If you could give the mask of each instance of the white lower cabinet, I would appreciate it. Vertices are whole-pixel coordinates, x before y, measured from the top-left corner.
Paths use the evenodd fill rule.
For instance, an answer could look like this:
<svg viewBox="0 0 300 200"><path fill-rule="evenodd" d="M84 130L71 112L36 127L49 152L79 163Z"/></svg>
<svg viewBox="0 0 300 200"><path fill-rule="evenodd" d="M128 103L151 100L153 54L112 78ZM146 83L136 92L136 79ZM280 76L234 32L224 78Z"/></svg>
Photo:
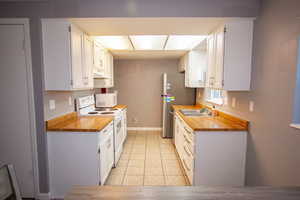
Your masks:
<svg viewBox="0 0 300 200"><path fill-rule="evenodd" d="M75 185L84 185L82 186L100 185L104 184L112 168L114 160L113 137L113 122L112 122L99 132L47 132L48 150L49 178L50 186L50 192L51 198L63 198L70 190Z"/></svg>
<svg viewBox="0 0 300 200"><path fill-rule="evenodd" d="M245 165L246 157L247 135L247 131L193 131L183 120L177 113L174 117L174 128L175 146L185 173L191 185L196 186L244 186L245 178Z"/></svg>

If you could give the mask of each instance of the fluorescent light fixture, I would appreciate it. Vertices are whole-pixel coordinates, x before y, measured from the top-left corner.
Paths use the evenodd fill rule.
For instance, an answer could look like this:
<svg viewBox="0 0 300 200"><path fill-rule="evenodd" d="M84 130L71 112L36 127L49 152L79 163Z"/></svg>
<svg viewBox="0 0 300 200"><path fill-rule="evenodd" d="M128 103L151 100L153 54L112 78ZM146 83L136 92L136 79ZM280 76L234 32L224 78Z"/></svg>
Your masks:
<svg viewBox="0 0 300 200"><path fill-rule="evenodd" d="M165 49L166 50L191 50L204 40L207 36L201 35L170 35L167 42Z"/></svg>
<svg viewBox="0 0 300 200"><path fill-rule="evenodd" d="M167 37L167 35L131 35L133 36L129 36L131 40L135 50L163 50Z"/></svg>
<svg viewBox="0 0 300 200"><path fill-rule="evenodd" d="M129 36L96 36L95 39L104 47L108 49L115 50L132 50L132 46L128 37Z"/></svg>

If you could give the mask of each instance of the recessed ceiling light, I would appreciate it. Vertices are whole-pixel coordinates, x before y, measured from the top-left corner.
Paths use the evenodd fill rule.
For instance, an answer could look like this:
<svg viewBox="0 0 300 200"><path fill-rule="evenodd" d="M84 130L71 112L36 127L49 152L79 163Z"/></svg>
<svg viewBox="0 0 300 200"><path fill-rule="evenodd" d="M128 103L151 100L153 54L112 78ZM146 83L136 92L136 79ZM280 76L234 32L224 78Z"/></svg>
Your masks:
<svg viewBox="0 0 300 200"><path fill-rule="evenodd" d="M128 36L96 36L95 39L103 46L108 49L115 50L132 50L132 46L129 40Z"/></svg>
<svg viewBox="0 0 300 200"><path fill-rule="evenodd" d="M191 50L204 40L207 36L201 35L170 35L167 42L165 49L166 50Z"/></svg>
<svg viewBox="0 0 300 200"><path fill-rule="evenodd" d="M135 50L163 50L167 37L167 35L131 35L133 36L129 36L131 40Z"/></svg>

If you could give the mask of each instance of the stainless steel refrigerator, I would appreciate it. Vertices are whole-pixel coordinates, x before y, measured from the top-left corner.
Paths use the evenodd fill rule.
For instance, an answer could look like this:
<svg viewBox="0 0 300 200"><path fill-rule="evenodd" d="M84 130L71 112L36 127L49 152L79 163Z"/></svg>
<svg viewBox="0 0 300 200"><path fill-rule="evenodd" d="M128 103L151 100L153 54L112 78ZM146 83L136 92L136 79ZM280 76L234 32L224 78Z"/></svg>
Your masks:
<svg viewBox="0 0 300 200"><path fill-rule="evenodd" d="M162 128L162 132L161 136L164 138L172 138L173 136L173 114L172 105L194 105L195 103L195 98L196 90L192 88L185 88L184 79L184 74L182 73L174 73L170 74L164 73L162 75ZM172 97L175 97L174 101L172 101Z"/></svg>

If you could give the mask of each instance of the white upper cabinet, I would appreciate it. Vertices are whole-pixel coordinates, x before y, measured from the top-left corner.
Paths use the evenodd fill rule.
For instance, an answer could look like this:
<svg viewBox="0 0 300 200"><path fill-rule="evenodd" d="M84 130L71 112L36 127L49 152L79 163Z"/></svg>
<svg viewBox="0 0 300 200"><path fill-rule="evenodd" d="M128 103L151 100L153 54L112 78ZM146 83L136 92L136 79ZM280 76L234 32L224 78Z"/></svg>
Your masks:
<svg viewBox="0 0 300 200"><path fill-rule="evenodd" d="M104 60L105 59L104 54L105 49L98 43L96 42L94 42L94 78L103 78L105 73Z"/></svg>
<svg viewBox="0 0 300 200"><path fill-rule="evenodd" d="M94 62L94 55L93 57L94 43L93 41L89 36L85 35L84 36L84 66L83 64L84 85L89 88L93 88L94 84L93 76Z"/></svg>
<svg viewBox="0 0 300 200"><path fill-rule="evenodd" d="M84 84L83 64L83 38L84 35L82 31L75 26L73 25L70 26L71 30L70 32L71 36L71 58L72 62L71 67L73 80L72 78L73 89L79 89L84 88Z"/></svg>
<svg viewBox="0 0 300 200"><path fill-rule="evenodd" d="M44 73L45 81L45 90L52 90L56 91L65 90L80 90L93 88L92 81L92 74L89 69L90 67L91 57L93 57L91 49L92 45L88 43L85 34L80 29L73 25L68 20L58 19L42 19L42 32L43 54Z"/></svg>
<svg viewBox="0 0 300 200"><path fill-rule="evenodd" d="M202 50L192 50L187 53L181 58L184 62L185 70L185 87L196 88L206 87L205 86L206 81L207 65L207 53L205 49L200 49Z"/></svg>
<svg viewBox="0 0 300 200"><path fill-rule="evenodd" d="M103 68L101 74L103 75L99 76L98 77L98 72L94 77L94 87L97 88L110 88L114 86L114 80L113 61L113 57L111 53L108 50L104 49L102 51L103 55L102 56Z"/></svg>
<svg viewBox="0 0 300 200"><path fill-rule="evenodd" d="M253 19L244 19L242 20L235 20L225 23L225 25L220 27L209 36L207 40L208 68L206 86L211 88L222 89L232 91L246 91L250 90L252 57L253 29Z"/></svg>

